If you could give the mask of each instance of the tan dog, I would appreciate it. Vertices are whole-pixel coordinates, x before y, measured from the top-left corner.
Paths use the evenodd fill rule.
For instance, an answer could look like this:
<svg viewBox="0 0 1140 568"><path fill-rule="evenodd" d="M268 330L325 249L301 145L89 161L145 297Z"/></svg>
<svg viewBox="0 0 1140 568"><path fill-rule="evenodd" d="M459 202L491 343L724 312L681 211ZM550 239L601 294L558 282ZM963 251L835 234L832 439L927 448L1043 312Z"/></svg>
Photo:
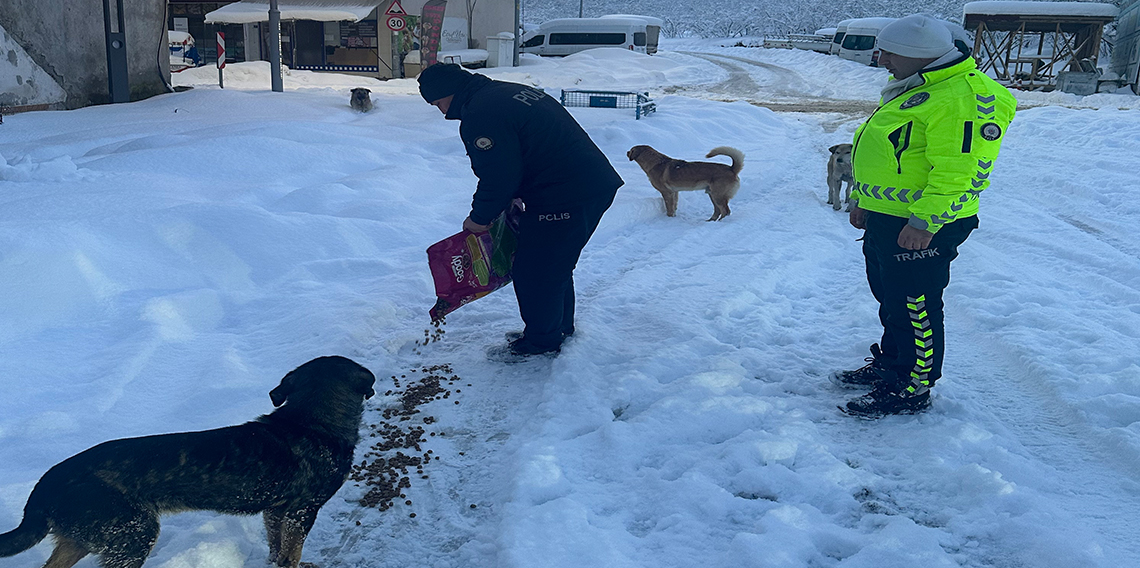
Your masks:
<svg viewBox="0 0 1140 568"><path fill-rule="evenodd" d="M852 186L854 182L851 161L852 144L838 144L830 147L831 156L828 163L827 180L829 190L827 203L832 204L834 210L839 210L843 204L847 205L846 211L851 211L851 202L850 197ZM842 187L846 181L846 193L841 203L840 198Z"/></svg>
<svg viewBox="0 0 1140 568"><path fill-rule="evenodd" d="M729 200L735 196L740 184L738 175L743 166L744 154L737 149L725 146L714 148L706 156L724 155L732 158L732 166L711 162L691 162L669 158L647 145L636 145L626 153L629 160L636 161L646 174L652 186L661 193L668 217L675 216L679 191L704 190L709 196L714 207L714 213L708 220L713 222L730 215Z"/></svg>

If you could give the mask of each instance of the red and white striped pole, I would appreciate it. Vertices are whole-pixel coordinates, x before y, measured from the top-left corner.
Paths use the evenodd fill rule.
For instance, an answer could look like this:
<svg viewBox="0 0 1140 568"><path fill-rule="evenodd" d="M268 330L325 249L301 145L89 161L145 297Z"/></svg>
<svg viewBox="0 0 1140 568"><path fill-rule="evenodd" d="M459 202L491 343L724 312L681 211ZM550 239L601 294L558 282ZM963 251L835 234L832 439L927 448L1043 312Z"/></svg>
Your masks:
<svg viewBox="0 0 1140 568"><path fill-rule="evenodd" d="M219 87L224 89L223 78L223 70L225 66L225 62L226 58L225 53L225 40L223 32L217 32L217 65L219 72Z"/></svg>

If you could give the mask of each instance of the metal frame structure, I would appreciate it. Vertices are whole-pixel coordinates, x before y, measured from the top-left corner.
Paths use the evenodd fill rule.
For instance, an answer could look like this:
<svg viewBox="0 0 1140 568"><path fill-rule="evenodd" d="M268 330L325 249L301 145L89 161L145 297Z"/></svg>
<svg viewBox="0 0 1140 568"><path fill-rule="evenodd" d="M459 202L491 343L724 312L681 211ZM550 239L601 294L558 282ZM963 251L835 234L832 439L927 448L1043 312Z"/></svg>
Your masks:
<svg viewBox="0 0 1140 568"><path fill-rule="evenodd" d="M989 73L999 81L1011 86L1028 89L1050 89L1056 86L1057 74L1063 70L1078 71L1088 70L1090 64L1095 68L1105 25L1116 19L1111 16L1097 16L1042 14L976 14L967 12L964 18L964 27L975 32L974 55L982 72Z"/></svg>
<svg viewBox="0 0 1140 568"><path fill-rule="evenodd" d="M633 108L635 112L635 120L652 113L656 111L656 105L647 92L564 89L561 94L561 104L566 107L624 108Z"/></svg>

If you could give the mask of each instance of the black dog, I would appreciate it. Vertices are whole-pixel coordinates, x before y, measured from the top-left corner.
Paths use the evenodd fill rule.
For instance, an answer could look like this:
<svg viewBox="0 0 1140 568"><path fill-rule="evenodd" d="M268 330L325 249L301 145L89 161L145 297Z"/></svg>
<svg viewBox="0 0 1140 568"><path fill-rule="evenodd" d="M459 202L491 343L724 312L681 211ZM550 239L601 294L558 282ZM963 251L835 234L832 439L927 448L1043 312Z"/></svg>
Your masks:
<svg viewBox="0 0 1140 568"><path fill-rule="evenodd" d="M270 562L282 567L297 568L303 545L321 507L340 488L350 471L365 399L373 395L374 374L349 359L334 356L315 359L288 373L269 394L276 410L245 424L220 429L115 440L99 444L52 467L36 484L24 509L23 520L17 529L0 535L0 556L11 556L33 547L49 533L55 535L56 547L44 568L69 568L88 554L100 554L103 568L140 568L159 535L159 515L196 509L243 515L263 513L270 550Z"/></svg>
<svg viewBox="0 0 1140 568"><path fill-rule="evenodd" d="M350 101L350 107L354 110L363 113L370 112L373 108L373 104L370 95L370 90L365 88L354 88L351 90Z"/></svg>

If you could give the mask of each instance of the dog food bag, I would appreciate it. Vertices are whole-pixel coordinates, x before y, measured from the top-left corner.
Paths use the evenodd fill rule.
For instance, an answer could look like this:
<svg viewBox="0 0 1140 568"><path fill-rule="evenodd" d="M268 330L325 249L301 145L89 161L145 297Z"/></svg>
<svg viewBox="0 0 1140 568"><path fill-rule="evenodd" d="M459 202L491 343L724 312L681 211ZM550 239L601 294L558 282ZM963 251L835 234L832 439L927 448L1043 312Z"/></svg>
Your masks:
<svg viewBox="0 0 1140 568"><path fill-rule="evenodd" d="M494 220L487 232L479 234L463 231L434 244L427 249L428 259L436 290L437 302L429 311L432 321L436 322L461 306L489 294L511 282L511 270L517 243L516 236L521 204L517 199L509 209Z"/></svg>

